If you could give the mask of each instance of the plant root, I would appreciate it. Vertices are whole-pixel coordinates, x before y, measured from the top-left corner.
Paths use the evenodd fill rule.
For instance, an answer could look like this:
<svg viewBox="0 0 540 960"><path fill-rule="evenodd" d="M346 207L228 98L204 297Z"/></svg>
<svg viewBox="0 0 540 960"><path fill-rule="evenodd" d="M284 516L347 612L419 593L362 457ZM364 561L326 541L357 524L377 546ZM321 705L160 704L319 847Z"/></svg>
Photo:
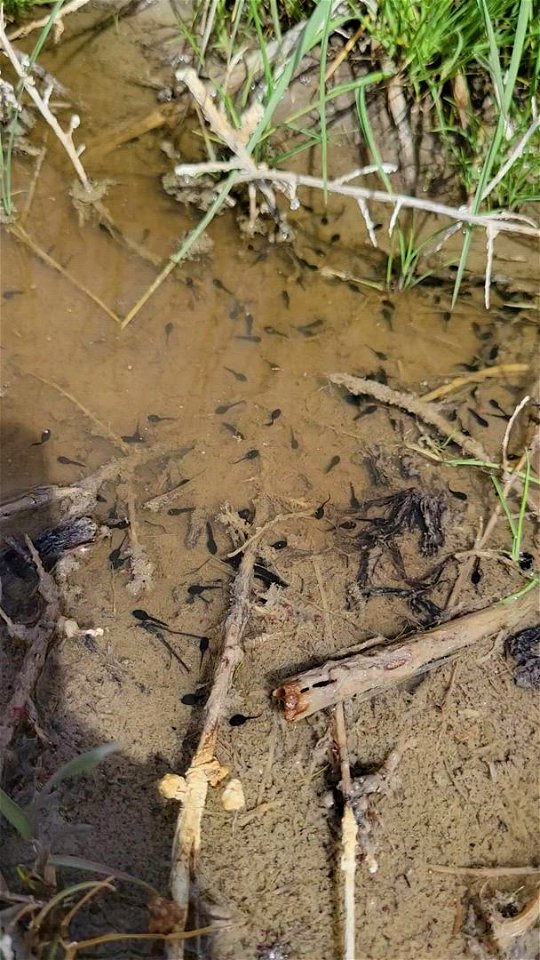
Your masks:
<svg viewBox="0 0 540 960"><path fill-rule="evenodd" d="M45 606L38 623L31 627L15 624L0 606L0 615L5 624L10 637L26 646L23 663L16 677L12 694L0 722L0 782L7 754L19 723L24 719L33 721L36 713L32 697L56 630L60 607L60 597L54 578L44 570L40 557L31 540L26 536L26 544L30 553L38 575L38 590L44 602Z"/></svg>

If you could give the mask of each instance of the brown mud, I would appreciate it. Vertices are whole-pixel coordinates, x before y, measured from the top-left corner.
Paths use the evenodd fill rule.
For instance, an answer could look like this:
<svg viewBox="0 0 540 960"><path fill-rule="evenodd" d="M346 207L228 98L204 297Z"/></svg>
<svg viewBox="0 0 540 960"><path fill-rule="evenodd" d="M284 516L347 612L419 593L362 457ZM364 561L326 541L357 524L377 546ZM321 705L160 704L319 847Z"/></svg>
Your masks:
<svg viewBox="0 0 540 960"><path fill-rule="evenodd" d="M528 363L535 352L537 327L530 311L510 311L502 288L494 290L492 311L484 312L482 286L470 282L450 316L451 287L443 282L394 294L323 276L322 266L381 281L385 259L370 248L356 212L313 193L293 218L298 240L293 247L241 236L232 213L213 222L211 254L180 266L124 332L77 289L6 231L2 244L2 498L48 483L72 485L120 452L52 382L72 394L118 437L138 437L145 450L171 450L139 468L134 485L139 539L154 567L152 589L135 599L129 594L127 566L112 570L108 555L123 542L121 529L90 547L69 579L65 614L104 633L56 641L37 692L38 717L49 746L24 737L8 789L22 802L63 762L94 745L117 739L122 751L87 778L66 784L45 824L58 852L83 855L142 877L166 892L175 810L160 799L156 783L165 772L184 770L196 744L201 707L183 704L182 697L209 689L234 570L224 561L233 544L217 517L225 501L235 510L324 511L277 526L261 559L288 585L281 592L257 579L258 604L226 715L253 718L239 726L223 723L218 756L243 783L248 811L232 816L212 791L203 823L202 888L233 921L215 948L222 959L252 960L260 944L281 942L291 959L318 960L336 955L340 918L336 889L337 819L328 802L332 778L325 715L287 726L272 706L270 692L281 679L378 633L394 638L430 622L430 608L402 595L378 595L373 587L405 587L392 550L378 544L369 565L370 598L356 588L359 534L366 524L359 504L411 488L441 498L444 542L433 557L423 556L415 530L396 537L407 579L418 583L442 558L468 549L496 502L490 478L480 471L433 462L413 448L427 430L410 416L368 400L353 404L326 379L334 371L386 378L390 386L420 394L463 373L463 364ZM517 891L516 878L478 879L430 872L429 865L530 865L538 855L538 705L530 691L517 688L500 649L491 638L417 683L367 703L347 703L346 716L352 765L377 767L396 746L406 744L393 791L377 800L378 873L357 867L357 955L370 960L482 956L474 934L465 932L469 906L480 894ZM80 224L68 194L71 174L51 139L25 228L35 241L122 317L155 277L155 269L92 224ZM128 22L78 51L68 36L44 63L71 89L89 134L152 109L155 92L135 84L149 68L134 27ZM105 202L123 232L163 260L198 217L164 194L158 178L169 168L157 133L113 152L91 176L115 181ZM499 460L506 418L530 387L529 375L503 375L449 395L443 406ZM119 899L98 898L83 922L86 936L108 929L144 929L144 918L130 889ZM520 576L489 557L481 561L461 600L478 607L524 586ZM203 657L197 639L166 634L190 672L131 613L141 607L176 629L210 638ZM517 279L531 276L530 250L500 241L496 271ZM423 599L444 608L459 567L451 558ZM101 519L113 508L124 516L126 490L108 486ZM185 480L176 497L155 514L142 504ZM105 955L126 958L150 954L139 945L117 945ZM18 167L15 189L25 191L33 172L30 162ZM507 525L499 522L490 549L508 549ZM524 436L517 427L510 449L521 454ZM18 654L4 640L3 656L16 667ZM523 898L533 890L533 877L518 880ZM316 566L322 571L325 597L321 597ZM209 522L217 548L209 552ZM522 957L538 956L533 942ZM199 596L193 584L211 587ZM528 532L524 548L536 549Z"/></svg>

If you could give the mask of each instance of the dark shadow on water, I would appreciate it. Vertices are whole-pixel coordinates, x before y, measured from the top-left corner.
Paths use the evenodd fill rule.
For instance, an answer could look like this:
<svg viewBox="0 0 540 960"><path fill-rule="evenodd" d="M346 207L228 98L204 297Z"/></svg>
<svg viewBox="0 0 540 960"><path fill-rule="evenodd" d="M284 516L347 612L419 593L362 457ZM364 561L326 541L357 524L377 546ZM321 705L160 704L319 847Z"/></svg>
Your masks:
<svg viewBox="0 0 540 960"><path fill-rule="evenodd" d="M21 882L20 865L29 872L39 851L82 857L127 872L151 884L162 895L167 896L171 846L177 807L161 801L156 784L171 768L170 761L156 753L144 764L132 762L120 750L87 775L67 780L44 802L39 821L37 848L22 840L0 817L0 871L11 891L50 898L38 885L33 891ZM63 643L78 645L82 670L90 657L103 657L103 673L112 667L91 636L83 633L70 639L56 638L52 641L28 719L22 718L6 758L2 786L21 807L29 804L54 772L77 755L99 745L95 734L86 723L91 713L69 704L59 652ZM25 534L36 544L61 521L61 509L57 504L18 512L0 526L0 568L4 607L14 621L31 625L39 620L41 609L36 573L25 550ZM95 937L111 931L148 931L148 891L125 881L113 881L116 892L104 891L87 904L70 927L70 935L76 939ZM11 501L29 491L27 485L17 481L17 463L32 458L32 476L38 478L36 486L45 487L48 480L39 444L16 424L2 424L0 503ZM6 708L25 655L24 646L9 637L3 623L0 627L0 711ZM164 950L161 942L126 941L85 950L84 957L107 958L163 957ZM61 869L57 875L58 888L101 877L94 873ZM122 680L119 676L109 712L122 713ZM43 563L54 571L54 560L50 556ZM129 728L123 727L123 740L129 739ZM61 611L70 617L69 601ZM88 698L95 688L89 683Z"/></svg>

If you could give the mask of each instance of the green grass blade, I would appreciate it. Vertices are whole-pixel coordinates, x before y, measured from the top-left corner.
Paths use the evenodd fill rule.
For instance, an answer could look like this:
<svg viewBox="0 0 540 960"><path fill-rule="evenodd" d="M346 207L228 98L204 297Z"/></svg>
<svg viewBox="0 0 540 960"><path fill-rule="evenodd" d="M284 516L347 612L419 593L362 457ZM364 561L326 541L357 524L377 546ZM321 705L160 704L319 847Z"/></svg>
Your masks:
<svg viewBox="0 0 540 960"><path fill-rule="evenodd" d="M0 787L0 812L11 825L16 830L23 840L30 841L33 839L33 829L30 821L21 807Z"/></svg>
<svg viewBox="0 0 540 960"><path fill-rule="evenodd" d="M528 21L532 6L531 0L520 0L520 4L509 69L505 80L503 80L497 43L488 5L486 0L478 0L483 16L489 49L489 62L500 111L496 129L484 162L472 206L472 211L475 215L479 212L485 187L489 181L491 174L508 126L508 113L514 94L514 89L526 39ZM453 290L451 307L455 306L464 274L472 240L472 227L467 227Z"/></svg>
<svg viewBox="0 0 540 960"><path fill-rule="evenodd" d="M123 871L102 863L71 855L50 855L47 861L55 867L97 874L103 876L111 876L118 880L122 880L136 884L150 891L155 895L156 889L143 880Z"/></svg>
<svg viewBox="0 0 540 960"><path fill-rule="evenodd" d="M48 792L56 787L64 780L69 778L81 776L93 770L96 766L113 753L118 751L120 748L119 744L115 742L101 745L76 757L62 766L46 783L44 790Z"/></svg>
<svg viewBox="0 0 540 960"><path fill-rule="evenodd" d="M513 542L512 559L518 563L521 553L521 549L523 534L523 528L527 505L531 469L530 468L530 461L527 453L526 460L525 478L524 480L516 531Z"/></svg>
<svg viewBox="0 0 540 960"><path fill-rule="evenodd" d="M12 157L16 139L21 97L23 95L25 79L30 73L45 43L60 10L65 0L56 0L46 23L39 34L38 39L29 57L27 65L24 71L24 77L20 79L14 91L18 104L13 113L8 126L8 140L5 153L2 148L2 203L7 216L11 216L13 211L12 198Z"/></svg>
<svg viewBox="0 0 540 960"><path fill-rule="evenodd" d="M380 177L388 193L394 193L392 184L384 169L381 155L373 133L372 127L369 119L366 101L366 92L365 85L358 87L356 94L356 106L362 132L371 155L373 162L377 165Z"/></svg>
<svg viewBox="0 0 540 960"><path fill-rule="evenodd" d="M286 63L282 69L278 79L274 79L272 90L267 102L263 116L252 135L247 145L248 152L252 153L271 121L273 115L288 88L297 68L307 52L319 43L328 17L328 7L330 7L331 16L334 17L334 9L339 5L331 0L319 0L300 36L298 45L294 55ZM331 20L333 28L348 18L337 18Z"/></svg>
<svg viewBox="0 0 540 960"><path fill-rule="evenodd" d="M326 111L327 107L326 88L326 78L325 80L330 25L331 17L331 4L327 2L327 13L324 24L321 46L319 70L319 115L321 138L321 170L324 187L323 191L325 204L327 203L328 195L327 187L328 177L328 145Z"/></svg>
<svg viewBox="0 0 540 960"><path fill-rule="evenodd" d="M504 491L500 482L497 477L492 476L492 481L494 485L502 508L508 522L512 537L513 545L515 541L517 532L515 521L511 514ZM513 547L511 552L513 552Z"/></svg>

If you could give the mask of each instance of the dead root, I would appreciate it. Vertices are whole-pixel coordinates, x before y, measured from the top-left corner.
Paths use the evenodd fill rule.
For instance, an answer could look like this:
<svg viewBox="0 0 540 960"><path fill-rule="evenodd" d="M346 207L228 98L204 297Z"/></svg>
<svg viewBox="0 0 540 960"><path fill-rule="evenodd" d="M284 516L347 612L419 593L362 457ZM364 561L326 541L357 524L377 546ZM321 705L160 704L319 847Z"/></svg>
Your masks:
<svg viewBox="0 0 540 960"><path fill-rule="evenodd" d="M37 715L33 700L33 694L56 630L60 611L60 599L58 589L53 577L45 571L38 553L30 539L26 537L26 543L38 576L38 591L44 603L44 608L39 620L34 626L30 627L15 623L0 606L0 615L6 626L9 635L15 642L26 645L23 663L16 677L12 694L0 722L0 780L8 752L19 724L24 720L29 721L37 726Z"/></svg>

